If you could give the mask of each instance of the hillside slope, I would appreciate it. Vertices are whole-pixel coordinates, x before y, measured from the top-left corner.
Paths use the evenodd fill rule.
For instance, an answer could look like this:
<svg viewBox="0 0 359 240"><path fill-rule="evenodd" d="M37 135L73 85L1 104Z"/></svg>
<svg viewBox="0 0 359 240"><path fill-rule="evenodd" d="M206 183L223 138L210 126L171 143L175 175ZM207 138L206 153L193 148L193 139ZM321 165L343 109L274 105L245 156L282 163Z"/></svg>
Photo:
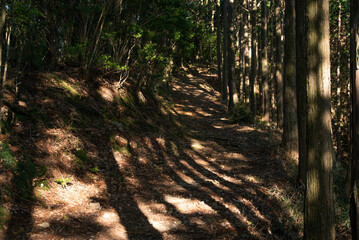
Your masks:
<svg viewBox="0 0 359 240"><path fill-rule="evenodd" d="M291 178L287 175L292 166L280 158L279 137L274 131L239 125L230 122L218 99L218 93L205 80L213 83L214 77L210 72L184 72L174 80L166 94L159 98L134 94L130 85L118 91L113 78L97 77L89 81L82 80L74 68L65 72L54 72L29 75L28 81L23 83L17 100L8 95L6 105L18 116L15 124L2 139L1 157L4 163L1 170L2 212L2 239L293 239L300 238L299 224L301 217L291 204L298 193L291 188Z"/></svg>

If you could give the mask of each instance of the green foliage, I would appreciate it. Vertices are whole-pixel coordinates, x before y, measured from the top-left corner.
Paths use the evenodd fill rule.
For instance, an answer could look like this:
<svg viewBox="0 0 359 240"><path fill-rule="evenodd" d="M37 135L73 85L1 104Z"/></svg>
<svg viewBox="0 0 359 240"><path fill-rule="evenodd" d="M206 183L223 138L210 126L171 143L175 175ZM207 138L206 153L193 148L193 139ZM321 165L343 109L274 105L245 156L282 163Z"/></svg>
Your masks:
<svg viewBox="0 0 359 240"><path fill-rule="evenodd" d="M111 136L110 139L111 145L114 152L118 152L128 155L130 155L130 150L128 146L123 146L119 145L115 138L115 136Z"/></svg>
<svg viewBox="0 0 359 240"><path fill-rule="evenodd" d="M45 17L44 13L39 10L38 8L34 7L29 7L29 5L25 3L20 1L17 1L13 3L12 10L11 14L14 21L17 25L23 27L21 28L25 29L31 24L38 19L44 18Z"/></svg>
<svg viewBox="0 0 359 240"><path fill-rule="evenodd" d="M21 160L17 160L8 145L4 143L0 143L0 157L3 167L13 172L14 176L14 182L16 186L20 193L20 196L25 199L33 199L32 185L33 179L37 178L41 178L42 180L36 180L35 185L42 182L47 187L45 180L43 180L47 173L47 169L46 166L41 165L33 163L26 155L22 156Z"/></svg>
<svg viewBox="0 0 359 240"><path fill-rule="evenodd" d="M5 209L5 208L0 206L0 229L3 230L5 229L6 221L7 223L8 215L9 215Z"/></svg>
<svg viewBox="0 0 359 240"><path fill-rule="evenodd" d="M20 191L21 197L27 199L33 199L34 195L33 194L33 184L32 186L33 179L43 177L46 175L47 170L45 166L43 166L33 163L29 158L25 156L23 161L18 161L18 162L15 173L14 181L17 187Z"/></svg>
<svg viewBox="0 0 359 240"><path fill-rule="evenodd" d="M35 180L35 185L36 187L40 187L42 190L46 190L50 188L50 186L49 182L45 179L41 179L39 180Z"/></svg>
<svg viewBox="0 0 359 240"><path fill-rule="evenodd" d="M99 172L100 171L98 166L96 166L92 168L91 167L90 171L95 174Z"/></svg>
<svg viewBox="0 0 359 240"><path fill-rule="evenodd" d="M54 181L59 184L64 188L66 188L67 184L71 181L73 180L70 178L65 178L67 179L61 178L57 178L59 179L55 179Z"/></svg>
<svg viewBox="0 0 359 240"><path fill-rule="evenodd" d="M82 169L88 168L86 167L91 163L89 159L88 158L87 153L88 152L83 149L82 149L75 151L74 156L75 154L75 160L79 168L80 167Z"/></svg>
<svg viewBox="0 0 359 240"><path fill-rule="evenodd" d="M88 42L84 43L80 43L76 44L64 49L65 61L66 62L70 64L73 64L80 63L83 61L86 54L86 50L88 46Z"/></svg>
<svg viewBox="0 0 359 240"><path fill-rule="evenodd" d="M251 111L250 113L249 107L244 104L241 104L241 103L234 107L232 116L230 120L234 122L245 123L253 123L252 116Z"/></svg>
<svg viewBox="0 0 359 240"><path fill-rule="evenodd" d="M13 154L13 153L7 144L0 142L0 159L2 166L6 169L12 169L16 167L17 162Z"/></svg>
<svg viewBox="0 0 359 240"><path fill-rule="evenodd" d="M138 38L137 39L142 37L144 33L144 31L139 25L135 24L133 24L131 29L132 33L132 35L134 38Z"/></svg>
<svg viewBox="0 0 359 240"><path fill-rule="evenodd" d="M122 66L117 63L110 58L113 58L109 55L104 55L100 56L98 60L97 59L98 63L99 64L105 68L107 70L114 70L118 72L126 70L127 70L130 68L126 65Z"/></svg>

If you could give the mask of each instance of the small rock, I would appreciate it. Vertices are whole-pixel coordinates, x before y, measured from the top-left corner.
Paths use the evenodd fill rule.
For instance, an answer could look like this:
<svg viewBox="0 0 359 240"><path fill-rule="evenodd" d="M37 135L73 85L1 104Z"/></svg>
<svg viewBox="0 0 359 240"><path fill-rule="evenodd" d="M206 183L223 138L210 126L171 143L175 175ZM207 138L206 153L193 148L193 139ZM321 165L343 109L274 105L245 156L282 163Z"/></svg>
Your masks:
<svg viewBox="0 0 359 240"><path fill-rule="evenodd" d="M44 222L40 224L39 227L44 228L49 228L50 226L51 225L47 222Z"/></svg>

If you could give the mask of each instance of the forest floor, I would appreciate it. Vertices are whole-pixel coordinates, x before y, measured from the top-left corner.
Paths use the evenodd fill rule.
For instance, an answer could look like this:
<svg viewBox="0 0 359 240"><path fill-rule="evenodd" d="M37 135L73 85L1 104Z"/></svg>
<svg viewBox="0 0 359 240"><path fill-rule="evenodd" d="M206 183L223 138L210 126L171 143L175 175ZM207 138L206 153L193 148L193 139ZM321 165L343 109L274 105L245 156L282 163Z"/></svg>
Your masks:
<svg viewBox="0 0 359 240"><path fill-rule="evenodd" d="M194 68L174 78L170 91L160 102L150 102L137 106L132 100L116 93L113 83L104 79L90 84L72 77L73 73L48 73L29 77L29 84L23 83L19 101L8 101L7 106L21 114L12 130L2 138L1 149L14 155L14 165L0 168L2 198L1 219L4 225L0 239L252 239L300 239L302 235L301 196L294 186L295 163L286 160L280 146L280 132L267 126L247 126L231 122L219 99L219 94L214 85L215 73L205 68ZM116 101L129 108L126 113ZM121 114L117 117L116 108Z"/></svg>

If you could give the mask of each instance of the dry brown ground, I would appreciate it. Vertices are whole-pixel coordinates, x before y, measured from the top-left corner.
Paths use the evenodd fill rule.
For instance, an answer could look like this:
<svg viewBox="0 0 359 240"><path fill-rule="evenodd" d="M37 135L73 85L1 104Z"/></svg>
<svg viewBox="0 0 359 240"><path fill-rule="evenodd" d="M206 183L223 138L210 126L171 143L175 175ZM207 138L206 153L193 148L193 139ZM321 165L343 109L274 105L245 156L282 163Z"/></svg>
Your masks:
<svg viewBox="0 0 359 240"><path fill-rule="evenodd" d="M295 192L291 192L291 186L287 163L283 161L278 134L274 131L231 123L218 98L218 93L205 80L211 81L215 77L204 68L174 79L171 104L159 110L148 108L143 112L136 110L141 118L152 123L157 131L146 128L130 131L118 128L114 122L103 116L105 111L97 107L96 98L102 100L101 104L113 108L114 90L112 85L104 82L98 85L77 89L82 101L100 112L83 109L91 117L81 116L76 109L82 106L67 103L59 95L64 89L50 88L51 84L44 84L52 79L46 78L37 84L27 86L23 104L26 111L33 106L39 106L51 124L44 125L38 122L17 124L12 136L7 136L12 148L21 162L20 152L25 152L36 163L45 165L47 169L46 178L51 186L47 191L36 185L32 189L37 197L33 200L25 200L14 190L14 201L4 205L10 212L7 226L0 236L5 239L190 239L297 239L301 237L297 226L300 219L288 204L291 197L295 198ZM74 153L79 149L84 149L91 164L86 170L74 164ZM57 178L70 179L64 187L54 182ZM87 171L91 167L98 167L99 171ZM32 182L39 180L33 177ZM163 116L157 116L162 111Z"/></svg>

